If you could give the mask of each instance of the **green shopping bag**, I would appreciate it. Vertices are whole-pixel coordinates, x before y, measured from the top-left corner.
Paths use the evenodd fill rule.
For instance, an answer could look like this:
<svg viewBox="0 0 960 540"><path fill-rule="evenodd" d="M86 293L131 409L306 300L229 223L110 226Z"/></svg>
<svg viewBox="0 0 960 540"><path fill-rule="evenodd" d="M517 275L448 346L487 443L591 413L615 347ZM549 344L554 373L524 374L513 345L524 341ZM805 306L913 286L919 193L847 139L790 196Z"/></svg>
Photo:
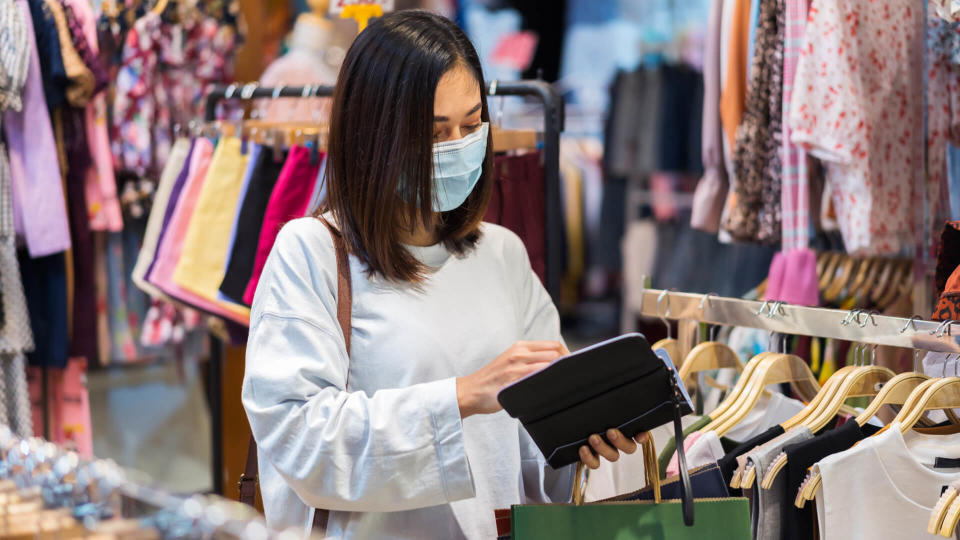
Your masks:
<svg viewBox="0 0 960 540"><path fill-rule="evenodd" d="M573 504L514 505L510 513L511 540L570 539L651 540L701 540L705 539L748 540L752 537L749 505L746 498L733 498L693 499L682 443L682 430L678 414L674 421L678 447L681 473L681 500L661 500L661 483L653 440L649 436L642 446L647 487L637 492L594 503L583 504L587 470L581 463L576 467ZM630 500L637 494L651 488L654 501Z"/></svg>

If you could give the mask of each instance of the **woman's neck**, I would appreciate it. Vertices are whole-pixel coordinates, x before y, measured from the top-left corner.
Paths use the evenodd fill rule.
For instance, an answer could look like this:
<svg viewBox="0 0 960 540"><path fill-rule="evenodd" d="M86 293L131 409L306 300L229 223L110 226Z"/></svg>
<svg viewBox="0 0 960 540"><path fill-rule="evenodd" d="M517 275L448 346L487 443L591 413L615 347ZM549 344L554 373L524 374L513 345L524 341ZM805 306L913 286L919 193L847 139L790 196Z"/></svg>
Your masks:
<svg viewBox="0 0 960 540"><path fill-rule="evenodd" d="M409 229L405 228L402 240L404 244L421 247L431 246L437 243L435 228L432 223L436 222L432 219L430 224L425 224L420 220L419 215L417 220L413 227Z"/></svg>

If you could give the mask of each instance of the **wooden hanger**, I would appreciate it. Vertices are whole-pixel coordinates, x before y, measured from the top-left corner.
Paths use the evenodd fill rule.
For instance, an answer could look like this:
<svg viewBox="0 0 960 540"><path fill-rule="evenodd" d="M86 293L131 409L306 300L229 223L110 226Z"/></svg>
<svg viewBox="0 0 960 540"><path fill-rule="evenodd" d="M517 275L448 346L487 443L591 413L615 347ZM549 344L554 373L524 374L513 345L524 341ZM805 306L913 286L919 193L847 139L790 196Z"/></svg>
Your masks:
<svg viewBox="0 0 960 540"><path fill-rule="evenodd" d="M848 290L847 296L849 297L856 298L860 290L863 289L865 284L868 283L868 277L873 269L877 266L876 259L872 258L863 259L858 269L857 274Z"/></svg>
<svg viewBox="0 0 960 540"><path fill-rule="evenodd" d="M836 252L828 251L823 251L818 254L816 268L818 278L824 276L826 272L826 267L830 260L834 257Z"/></svg>
<svg viewBox="0 0 960 540"><path fill-rule="evenodd" d="M927 531L931 534L936 534L948 538L954 538L958 524L960 521L960 498L957 497L960 492L960 482L954 481L944 493L938 501L931 516Z"/></svg>
<svg viewBox="0 0 960 540"><path fill-rule="evenodd" d="M505 130L493 125L492 130L492 134L495 153L500 153L521 150L536 150L539 146L538 136L536 131L532 130Z"/></svg>
<svg viewBox="0 0 960 540"><path fill-rule="evenodd" d="M764 359L775 353L767 352L761 352L748 361L736 384L730 393L709 415L712 421L705 426L700 431L704 432L709 431L720 425L727 415L734 410L740 398L749 386L750 380L758 367Z"/></svg>
<svg viewBox="0 0 960 540"><path fill-rule="evenodd" d="M924 382L930 380L930 377L924 374L915 372L900 373L888 381L872 401L856 419L858 425L863 426L880 411L884 405L903 405L915 389Z"/></svg>
<svg viewBox="0 0 960 540"><path fill-rule="evenodd" d="M833 252L825 263L822 274L820 274L818 286L821 293L825 291L834 277L837 267L844 258L844 254L837 252Z"/></svg>
<svg viewBox="0 0 960 540"><path fill-rule="evenodd" d="M825 300L829 302L834 302L840 300L840 296L847 288L856 275L856 266L860 261L851 257L844 257L838 266L836 274L832 278L823 294Z"/></svg>
<svg viewBox="0 0 960 540"><path fill-rule="evenodd" d="M902 265L901 272L893 279L888 291L878 302L878 306L881 311L886 309L904 295L908 293L913 286L914 282L913 277L913 266L912 261L905 260L900 263Z"/></svg>
<svg viewBox="0 0 960 540"><path fill-rule="evenodd" d="M947 378L932 379L922 384L911 394L911 398L921 390L925 389L921 396L912 403L906 404L894 420L895 423L899 423L901 433L906 433L915 427L926 411L960 408L960 377L945 377Z"/></svg>
<svg viewBox="0 0 960 540"><path fill-rule="evenodd" d="M939 408L958 408L960 405L951 405L952 402L960 403L960 378L952 377L948 378L931 378L918 384L906 399L903 407L893 422L899 422L903 433L912 429L927 410L935 410ZM801 488L795 500L795 507L801 508L814 499L822 484L822 478L817 472L813 472ZM948 385L943 393L937 395L937 388ZM906 424L910 425L906 429L902 427ZM943 407L939 406L944 403L948 404Z"/></svg>
<svg viewBox="0 0 960 540"><path fill-rule="evenodd" d="M806 407L788 420L781 424L785 432L800 424L806 419L815 415L820 408L832 398L845 378L857 368L853 366L845 366L834 373L824 384L820 391L814 399L810 401ZM735 477L735 483L731 481L731 487L738 489L742 487L752 486L756 471L751 468L745 478ZM771 474L776 474L787 462L779 463L780 455L771 465Z"/></svg>
<svg viewBox="0 0 960 540"><path fill-rule="evenodd" d="M726 344L714 341L708 341L697 345L687 354L679 371L680 380L685 382L692 375L699 372L730 368L736 369L741 374L744 368L736 352Z"/></svg>
<svg viewBox="0 0 960 540"><path fill-rule="evenodd" d="M870 300L876 303L883 295L887 293L892 278L898 266L893 259L884 259L882 271L870 291Z"/></svg>
<svg viewBox="0 0 960 540"><path fill-rule="evenodd" d="M736 409L718 426L713 430L721 437L745 419L746 415L753 409L765 388L770 385L788 382L795 382L805 384L819 389L819 384L804 360L795 355L782 353L769 356L763 359L751 378L749 385L738 401Z"/></svg>
<svg viewBox="0 0 960 540"><path fill-rule="evenodd" d="M806 426L814 433L820 432L836 417L846 400L856 397L875 396L882 389L882 385L895 377L894 373L888 368L877 366L854 367L854 371L844 378L829 400L825 401L816 413L803 421L802 425ZM786 454L781 454L774 460L765 476L762 485L764 489L771 489L777 475L787 463Z"/></svg>

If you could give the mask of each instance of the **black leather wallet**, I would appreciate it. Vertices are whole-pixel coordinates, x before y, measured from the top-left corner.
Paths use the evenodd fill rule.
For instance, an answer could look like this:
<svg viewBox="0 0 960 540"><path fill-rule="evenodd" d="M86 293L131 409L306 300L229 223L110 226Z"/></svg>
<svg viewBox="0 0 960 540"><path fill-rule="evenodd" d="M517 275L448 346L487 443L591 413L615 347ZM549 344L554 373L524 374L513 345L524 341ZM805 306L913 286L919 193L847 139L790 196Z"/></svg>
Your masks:
<svg viewBox="0 0 960 540"><path fill-rule="evenodd" d="M654 352L643 335L633 332L589 347L555 361L547 367L504 388L498 395L499 402L510 415L519 419L552 467L559 468L579 461L579 447L586 444L589 436L604 433L611 428L618 428L627 438L658 427L692 411L691 401L681 383L675 381L673 364L664 351ZM679 398L675 400L675 390L678 390Z"/></svg>

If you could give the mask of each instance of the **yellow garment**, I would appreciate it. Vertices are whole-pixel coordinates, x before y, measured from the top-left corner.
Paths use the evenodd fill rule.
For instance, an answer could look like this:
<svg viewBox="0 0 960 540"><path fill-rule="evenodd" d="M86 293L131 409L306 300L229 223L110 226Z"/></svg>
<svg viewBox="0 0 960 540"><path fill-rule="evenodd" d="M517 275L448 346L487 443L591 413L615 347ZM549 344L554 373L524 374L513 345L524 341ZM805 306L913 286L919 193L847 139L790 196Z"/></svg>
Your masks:
<svg viewBox="0 0 960 540"><path fill-rule="evenodd" d="M819 382L822 385L836 372L837 368L836 357L836 343L832 340L828 340L823 354L822 367L820 371Z"/></svg>
<svg viewBox="0 0 960 540"><path fill-rule="evenodd" d="M249 157L241 152L241 140L235 137L223 137L214 151L209 168L191 217L182 248L181 257L176 266L173 276L174 283L190 292L233 311L249 313L245 306L217 299L217 292L223 279L225 262L230 250L229 241L234 220L238 207L241 188Z"/></svg>
<svg viewBox="0 0 960 540"><path fill-rule="evenodd" d="M565 162L561 164L562 173L561 177L564 184L565 199L564 210L566 227L567 249L567 269L561 292L561 307L569 309L576 304L580 280L583 274L585 265L585 254L583 232L584 228L583 217L583 191L581 170L571 163Z"/></svg>
<svg viewBox="0 0 960 540"><path fill-rule="evenodd" d="M744 114L746 91L748 45L749 37L751 0L734 0L735 4L728 48L727 67L725 82L720 99L720 112L722 124L729 145L732 149L735 143L736 132Z"/></svg>

